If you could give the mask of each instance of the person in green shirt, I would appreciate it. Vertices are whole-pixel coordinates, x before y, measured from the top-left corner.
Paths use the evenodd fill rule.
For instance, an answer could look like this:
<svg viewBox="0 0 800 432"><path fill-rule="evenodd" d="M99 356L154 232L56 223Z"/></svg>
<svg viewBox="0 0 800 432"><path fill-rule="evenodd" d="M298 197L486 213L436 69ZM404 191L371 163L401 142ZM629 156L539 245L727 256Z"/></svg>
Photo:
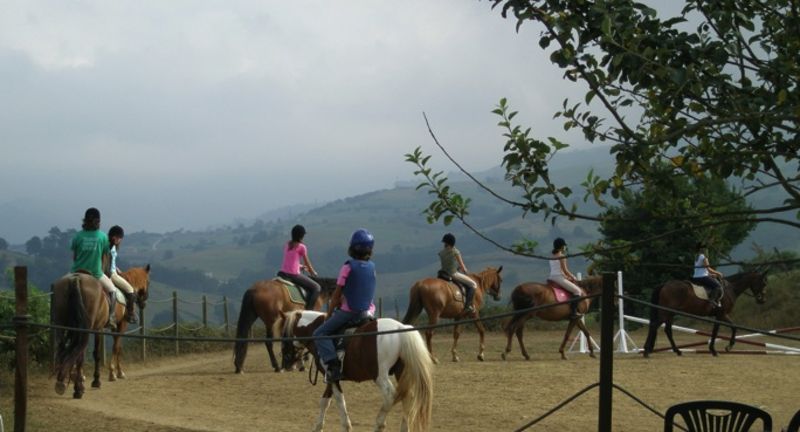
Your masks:
<svg viewBox="0 0 800 432"><path fill-rule="evenodd" d="M460 251L455 246L456 239L453 234L448 233L443 236L442 240L444 247L439 253L441 267L440 271L447 274L465 288L464 312L465 314L474 312L474 308L472 303L477 283L470 277L466 273L468 272L462 258Z"/></svg>
<svg viewBox="0 0 800 432"><path fill-rule="evenodd" d="M70 271L74 273L78 271L86 272L98 279L104 290L108 293L110 298L109 305L110 309L108 326L115 331L116 323L114 310L116 302L116 289L111 280L103 271L103 257L110 252L109 240L106 234L100 230L100 211L94 207L86 210L82 225L82 230L75 235L69 244L73 254L73 263Z"/></svg>

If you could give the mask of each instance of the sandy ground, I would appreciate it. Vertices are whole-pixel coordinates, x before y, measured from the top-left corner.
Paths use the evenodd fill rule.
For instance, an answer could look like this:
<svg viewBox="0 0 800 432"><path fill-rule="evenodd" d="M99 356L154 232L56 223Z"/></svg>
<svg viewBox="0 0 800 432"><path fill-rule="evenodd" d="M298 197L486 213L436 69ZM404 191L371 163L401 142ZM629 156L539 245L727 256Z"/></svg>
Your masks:
<svg viewBox="0 0 800 432"><path fill-rule="evenodd" d="M231 352L191 355L128 365L126 381L107 382L104 370L102 389L89 389L82 400L72 400L71 389L62 397L53 392L54 380L41 373L33 373L29 392L28 431L242 431L308 431L313 427L323 386L312 387L304 372L274 374L268 366L264 346L251 345L243 375L234 375ZM459 343L461 363L449 362L450 334L439 333L435 338L435 351L442 362L436 366L433 424L434 431L510 431L522 426L599 378L599 361L575 352L568 361L560 360L556 351L562 333L550 331L525 334L532 361L524 361L516 348L507 362L499 357L505 342L501 334L489 334L486 361L477 361L477 334L464 333ZM661 412L676 402L699 399L735 400L762 407L771 413L778 431L800 407L800 356L729 355L725 356L659 354L647 360L635 355L615 355L614 381ZM529 430L539 431L578 431L597 430L598 390L592 390ZM374 383L347 384L343 385L354 430L372 430L381 398ZM661 419L621 393L614 391L614 431L657 431L663 428ZM0 411L7 430L13 430L13 384L6 375L0 388ZM340 431L337 409L329 409L325 430ZM388 418L388 430L399 430L401 408L397 405ZM644 334L633 334L640 345Z"/></svg>

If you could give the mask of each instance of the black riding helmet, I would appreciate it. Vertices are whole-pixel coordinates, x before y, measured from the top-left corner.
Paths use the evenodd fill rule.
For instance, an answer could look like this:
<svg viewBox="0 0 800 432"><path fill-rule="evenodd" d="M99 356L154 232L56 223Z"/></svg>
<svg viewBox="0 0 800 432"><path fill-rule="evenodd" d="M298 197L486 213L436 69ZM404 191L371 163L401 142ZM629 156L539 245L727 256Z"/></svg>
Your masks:
<svg viewBox="0 0 800 432"><path fill-rule="evenodd" d="M306 229L301 225L296 225L292 228L291 233L292 241L297 242L303 241L302 240L306 233Z"/></svg>
<svg viewBox="0 0 800 432"><path fill-rule="evenodd" d="M454 246L456 242L456 240L455 236L451 233L446 233L443 237L441 241L446 244L450 246Z"/></svg>
<svg viewBox="0 0 800 432"><path fill-rule="evenodd" d="M557 251L561 249L567 245L564 239L559 237L554 240L553 245L553 251Z"/></svg>
<svg viewBox="0 0 800 432"><path fill-rule="evenodd" d="M109 239L110 238L114 236L121 238L124 238L124 232L123 228L117 225L110 227L108 234Z"/></svg>

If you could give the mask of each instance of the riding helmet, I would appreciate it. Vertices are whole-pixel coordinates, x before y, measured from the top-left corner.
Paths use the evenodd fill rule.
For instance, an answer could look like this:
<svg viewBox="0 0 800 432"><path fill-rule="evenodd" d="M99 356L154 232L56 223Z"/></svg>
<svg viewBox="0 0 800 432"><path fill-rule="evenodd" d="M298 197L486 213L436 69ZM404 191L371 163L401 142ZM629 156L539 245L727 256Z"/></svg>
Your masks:
<svg viewBox="0 0 800 432"><path fill-rule="evenodd" d="M362 228L355 231L351 237L350 246L354 248L372 249L374 245L374 238L372 234L367 230Z"/></svg>
<svg viewBox="0 0 800 432"><path fill-rule="evenodd" d="M452 233L448 233L443 236L443 237L441 241L446 244L450 246L454 246L456 241L455 237Z"/></svg>
<svg viewBox="0 0 800 432"><path fill-rule="evenodd" d="M553 245L553 250L557 250L556 251L561 249L567 245L564 239L559 237L554 240Z"/></svg>
<svg viewBox="0 0 800 432"><path fill-rule="evenodd" d="M120 238L124 238L124 232L123 228L117 225L110 227L108 234L108 238L113 237L115 236Z"/></svg>
<svg viewBox="0 0 800 432"><path fill-rule="evenodd" d="M306 233L306 229L301 225L296 225L292 228L291 233L292 241L299 242L302 240Z"/></svg>

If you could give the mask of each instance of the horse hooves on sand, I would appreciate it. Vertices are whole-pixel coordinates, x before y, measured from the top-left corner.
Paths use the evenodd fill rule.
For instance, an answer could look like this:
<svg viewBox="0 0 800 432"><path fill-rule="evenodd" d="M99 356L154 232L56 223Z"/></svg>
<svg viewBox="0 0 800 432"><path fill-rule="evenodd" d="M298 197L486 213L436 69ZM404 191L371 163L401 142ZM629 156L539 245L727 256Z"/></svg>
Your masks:
<svg viewBox="0 0 800 432"><path fill-rule="evenodd" d="M101 383L98 379L98 381L93 381L91 385L94 388L99 388L101 387Z"/></svg>
<svg viewBox="0 0 800 432"><path fill-rule="evenodd" d="M83 395L83 393L76 392L73 394L73 398L76 399L81 399Z"/></svg>
<svg viewBox="0 0 800 432"><path fill-rule="evenodd" d="M66 385L64 382L57 382L55 385L55 392L59 395L63 395L65 392L67 386Z"/></svg>
<svg viewBox="0 0 800 432"><path fill-rule="evenodd" d="M504 352L500 354L502 355L501 356L502 360L507 360L507 354L508 353Z"/></svg>
<svg viewBox="0 0 800 432"><path fill-rule="evenodd" d="M484 361L484 356L485 355L481 354L477 356L477 359L482 362Z"/></svg>

